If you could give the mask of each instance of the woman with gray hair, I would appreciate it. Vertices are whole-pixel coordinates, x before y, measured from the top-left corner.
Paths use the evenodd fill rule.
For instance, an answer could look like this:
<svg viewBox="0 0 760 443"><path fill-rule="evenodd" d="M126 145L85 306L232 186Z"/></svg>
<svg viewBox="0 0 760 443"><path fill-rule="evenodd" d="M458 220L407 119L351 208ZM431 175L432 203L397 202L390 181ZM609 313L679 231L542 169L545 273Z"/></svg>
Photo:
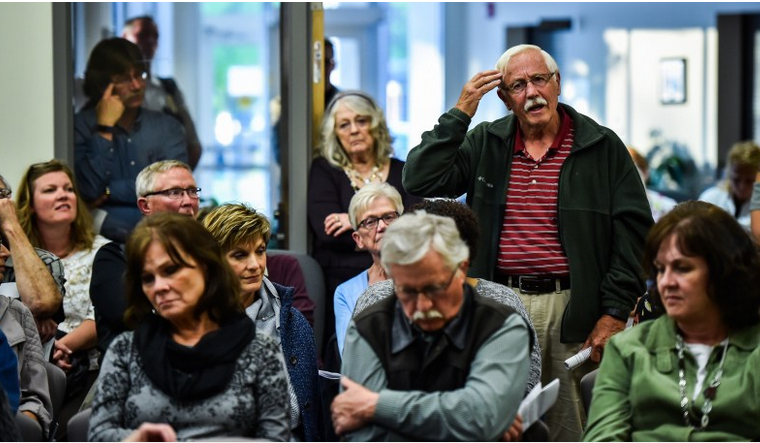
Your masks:
<svg viewBox="0 0 760 443"><path fill-rule="evenodd" d="M326 294L332 295L338 285L358 274L372 265L372 257L357 248L351 235L351 226L348 213L348 206L355 193L367 184L387 182L399 190L404 205L410 206L422 199L409 196L403 189L401 179L404 163L393 157L392 139L382 110L369 95L358 91L345 91L337 94L328 106L321 127L322 140L319 153L312 163L309 178L308 197L308 218L313 237L312 254L322 267L325 277ZM328 296L328 300L325 338L332 336L333 314L332 297Z"/></svg>
<svg viewBox="0 0 760 443"><path fill-rule="evenodd" d="M354 231L352 237L356 243L358 249L367 251L372 258L373 264L359 274L338 286L335 291L334 302L336 337L339 352L342 354L346 330L351 319L355 304L360 295L371 285L388 279L387 275L380 262L380 245L386 229L405 211L400 194L394 187L386 183L370 183L357 192L351 200L348 212L351 225Z"/></svg>

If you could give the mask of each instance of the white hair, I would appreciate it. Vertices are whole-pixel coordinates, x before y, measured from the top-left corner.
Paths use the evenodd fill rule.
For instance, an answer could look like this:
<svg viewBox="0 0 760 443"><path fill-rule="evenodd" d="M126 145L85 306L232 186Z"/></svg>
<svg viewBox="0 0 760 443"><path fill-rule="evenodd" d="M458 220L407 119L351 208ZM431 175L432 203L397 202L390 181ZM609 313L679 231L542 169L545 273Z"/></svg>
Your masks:
<svg viewBox="0 0 760 443"><path fill-rule="evenodd" d="M386 272L390 273L390 265L408 265L416 263L423 259L432 248L441 255L446 266L452 270L469 257L469 249L461 237L454 221L449 217L444 217L427 213L423 209L401 217L386 230L381 247L381 263Z"/></svg>

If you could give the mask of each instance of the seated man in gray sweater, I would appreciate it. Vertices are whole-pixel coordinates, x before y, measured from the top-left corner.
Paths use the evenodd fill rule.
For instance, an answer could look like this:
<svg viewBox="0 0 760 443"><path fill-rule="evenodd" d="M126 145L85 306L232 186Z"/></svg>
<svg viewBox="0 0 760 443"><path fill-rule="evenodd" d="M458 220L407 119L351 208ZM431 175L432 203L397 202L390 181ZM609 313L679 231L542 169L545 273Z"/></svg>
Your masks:
<svg viewBox="0 0 760 443"><path fill-rule="evenodd" d="M382 264L393 280L395 294L365 310L350 323L345 340L341 383L344 391L336 397L331 408L334 427L337 433L350 441L398 440L482 441L499 439L510 428L525 390L529 370L530 336L526 322L510 308L480 296L466 281L468 250L452 219L421 212L405 215L388 228L381 249Z"/></svg>

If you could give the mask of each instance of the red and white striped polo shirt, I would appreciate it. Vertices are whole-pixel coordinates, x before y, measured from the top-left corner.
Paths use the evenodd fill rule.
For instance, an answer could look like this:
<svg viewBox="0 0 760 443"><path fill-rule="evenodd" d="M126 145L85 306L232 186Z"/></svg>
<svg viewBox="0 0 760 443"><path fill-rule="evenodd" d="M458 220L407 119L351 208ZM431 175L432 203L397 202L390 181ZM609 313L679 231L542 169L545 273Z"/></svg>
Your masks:
<svg viewBox="0 0 760 443"><path fill-rule="evenodd" d="M572 121L562 108L558 107L562 120L560 130L553 143L542 158L535 160L528 153L519 130L516 135L514 153L506 199L506 205L500 237L497 261L497 269L500 273L512 275L568 276L569 272L568 260L561 246L558 228L558 194L560 170L565 160L569 155L574 138L574 129Z"/></svg>

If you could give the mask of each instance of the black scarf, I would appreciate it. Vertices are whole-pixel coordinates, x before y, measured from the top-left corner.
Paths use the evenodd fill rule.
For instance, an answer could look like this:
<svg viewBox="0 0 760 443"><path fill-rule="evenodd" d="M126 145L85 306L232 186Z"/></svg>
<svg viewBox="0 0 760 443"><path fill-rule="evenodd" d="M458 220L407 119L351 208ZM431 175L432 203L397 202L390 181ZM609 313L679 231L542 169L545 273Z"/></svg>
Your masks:
<svg viewBox="0 0 760 443"><path fill-rule="evenodd" d="M224 390L232 378L237 360L241 352L255 338L255 325L249 317L242 313L227 323L220 325L219 329L205 334L194 347L186 347L171 340L171 330L169 322L156 315L149 315L134 333L136 347L141 360L143 369L151 382L167 395L180 401L193 401L208 398Z"/></svg>

